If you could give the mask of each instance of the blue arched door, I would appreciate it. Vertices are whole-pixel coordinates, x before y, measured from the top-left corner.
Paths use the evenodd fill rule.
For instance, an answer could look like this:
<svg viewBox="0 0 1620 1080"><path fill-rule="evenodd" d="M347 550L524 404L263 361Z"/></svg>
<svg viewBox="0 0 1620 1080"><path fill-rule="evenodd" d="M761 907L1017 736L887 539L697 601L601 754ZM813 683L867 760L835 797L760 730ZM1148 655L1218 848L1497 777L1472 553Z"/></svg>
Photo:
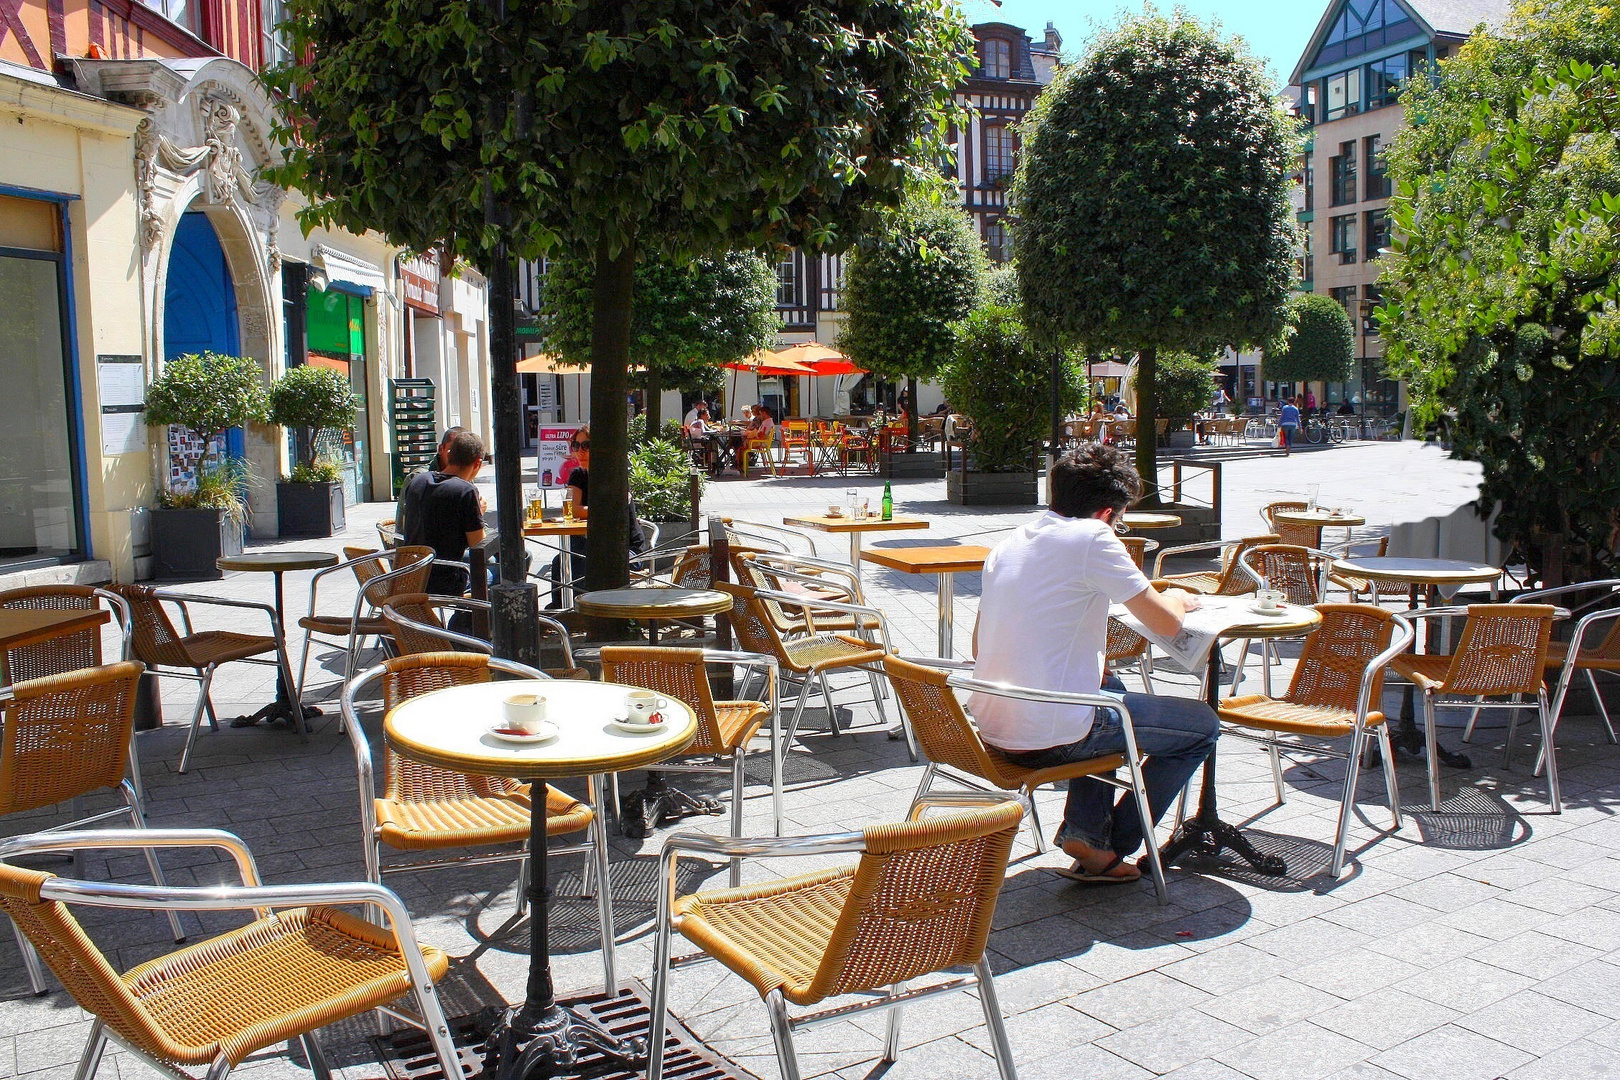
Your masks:
<svg viewBox="0 0 1620 1080"><path fill-rule="evenodd" d="M218 236L205 214L195 211L183 214L171 250L164 299L164 360L182 355L208 351L235 356L240 348L237 304L233 281ZM227 452L236 457L245 453L241 429L233 429L227 433ZM181 470L180 480L194 465L191 455L183 451L170 457Z"/></svg>

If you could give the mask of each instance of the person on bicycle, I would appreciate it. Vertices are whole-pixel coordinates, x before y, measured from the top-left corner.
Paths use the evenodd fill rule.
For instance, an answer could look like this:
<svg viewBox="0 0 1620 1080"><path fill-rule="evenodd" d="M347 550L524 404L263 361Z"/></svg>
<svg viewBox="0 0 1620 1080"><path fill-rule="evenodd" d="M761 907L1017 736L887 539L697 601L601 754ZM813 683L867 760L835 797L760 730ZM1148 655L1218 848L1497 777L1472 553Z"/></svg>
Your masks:
<svg viewBox="0 0 1620 1080"><path fill-rule="evenodd" d="M1285 398L1280 413L1279 424L1285 456L1289 456L1296 431L1300 423L1300 410L1293 399Z"/></svg>

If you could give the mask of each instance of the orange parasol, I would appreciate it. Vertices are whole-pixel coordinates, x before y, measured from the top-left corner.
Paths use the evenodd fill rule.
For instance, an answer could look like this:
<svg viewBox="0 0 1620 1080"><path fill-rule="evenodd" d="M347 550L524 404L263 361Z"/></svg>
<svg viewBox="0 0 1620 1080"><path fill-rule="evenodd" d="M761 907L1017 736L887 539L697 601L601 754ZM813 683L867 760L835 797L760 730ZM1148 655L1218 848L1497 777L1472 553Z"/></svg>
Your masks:
<svg viewBox="0 0 1620 1080"><path fill-rule="evenodd" d="M761 350L746 358L722 366L729 369L743 371L751 371L763 376L794 375L812 376L819 373L807 365L766 350Z"/></svg>
<svg viewBox="0 0 1620 1080"><path fill-rule="evenodd" d="M814 341L792 345L777 351L774 355L803 365L812 369L816 375L825 376L851 374L865 374L866 370L858 366L838 350Z"/></svg>

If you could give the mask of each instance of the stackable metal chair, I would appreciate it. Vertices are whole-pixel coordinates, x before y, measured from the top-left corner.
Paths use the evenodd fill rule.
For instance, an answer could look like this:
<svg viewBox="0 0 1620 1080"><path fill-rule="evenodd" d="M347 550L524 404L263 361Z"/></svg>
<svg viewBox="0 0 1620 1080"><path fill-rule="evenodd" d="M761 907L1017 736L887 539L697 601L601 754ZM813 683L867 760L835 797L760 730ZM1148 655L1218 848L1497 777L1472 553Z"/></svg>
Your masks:
<svg viewBox="0 0 1620 1080"><path fill-rule="evenodd" d="M1048 850L1033 795L1038 787L1089 776L1135 796L1159 904L1168 903L1166 880L1159 858L1130 714L1118 697L1044 690L976 680L967 675L973 663L966 661L888 656L883 663L927 763L912 802L914 807L932 797L935 780L942 778L973 790L1005 793L1025 808L1031 838L1038 853ZM1109 708L1120 714L1127 752L1038 769L1018 765L984 742L954 691L958 690L1028 701ZM1122 781L1114 773L1124 767L1128 777Z"/></svg>
<svg viewBox="0 0 1620 1080"><path fill-rule="evenodd" d="M109 1040L161 1074L186 1078L185 1066L207 1066L207 1080L222 1080L253 1054L296 1037L317 1077L327 1080L332 1076L315 1031L375 1008L422 1029L445 1076L459 1076L460 1062L433 985L448 969L449 958L435 947L419 945L405 907L391 890L370 883L342 883L263 886L248 848L233 834L212 830L118 830L71 834L34 834L0 842L0 906L43 957L77 1004L95 1017L75 1077L93 1080ZM147 849L218 848L232 855L243 885L228 887L139 886L72 880L18 866L9 861L30 854L88 849ZM74 906L130 911L255 911L254 922L119 973L71 913ZM337 909L368 904L387 916L387 928ZM395 1010L400 997L414 999L418 1015Z"/></svg>
<svg viewBox="0 0 1620 1080"><path fill-rule="evenodd" d="M1616 743L1616 732L1596 678L1601 671L1620 675L1620 607L1604 607L1589 611L1583 606L1569 642L1549 641L1546 665L1549 673L1556 668L1560 672L1552 699L1550 727L1555 735L1570 684L1576 671L1584 672L1610 744ZM1612 603L1620 598L1620 579L1604 579L1584 583L1523 593L1512 603L1532 603L1559 597L1569 597L1585 593L1598 593L1597 603ZM1476 715L1470 719L1464 742L1471 740ZM1545 764L1544 758L1538 758L1537 773ZM1545 745L1540 754L1546 755Z"/></svg>
<svg viewBox="0 0 1620 1080"><path fill-rule="evenodd" d="M221 663L240 662L277 666L285 687L296 687L286 650L280 618L272 605L200 595L136 585L113 585L109 587L128 603L132 616L134 657L158 675L195 680L201 685L178 770L186 773L205 710L214 731L219 727L210 692L213 675ZM223 630L193 632L189 609L192 604L260 612L269 618L271 635L256 635ZM185 634L178 632L162 604L173 602L181 613ZM307 718L294 722L294 728L306 737L310 729ZM260 659L269 653L273 659Z"/></svg>
<svg viewBox="0 0 1620 1080"><path fill-rule="evenodd" d="M144 669L140 664L128 661L29 679L0 688L0 815L9 815L53 806L109 787L117 790L125 806L45 830L53 834L127 815L135 830L147 827L141 793L125 774L131 751L135 694ZM40 995L46 990L37 955L26 944L19 929L18 941L33 991ZM153 848L142 849L155 883L166 883ZM176 943L185 939L176 913L167 915Z"/></svg>
<svg viewBox="0 0 1620 1080"><path fill-rule="evenodd" d="M1275 520L1275 515L1279 512L1304 511L1309 509L1309 503L1303 500L1284 500L1272 502L1260 510L1260 515L1270 531L1278 536L1280 542L1288 545L1315 548L1320 546L1320 526L1278 524Z"/></svg>
<svg viewBox="0 0 1620 1080"><path fill-rule="evenodd" d="M1231 596L1252 593L1256 587L1253 577L1244 572L1239 562L1241 555L1250 549L1259 545L1276 543L1278 539L1274 534L1244 538L1235 542L1217 541L1177 546L1161 549L1156 555L1152 577L1169 582L1179 588L1203 595ZM1167 575L1162 572L1165 558L1172 556L1214 550L1221 551L1221 564L1219 570Z"/></svg>
<svg viewBox="0 0 1620 1080"><path fill-rule="evenodd" d="M362 641L366 638L387 639L390 627L375 608L394 593L421 593L434 559L434 549L424 546L401 546L382 551L356 547L344 547L344 561L316 572L310 580L309 614L297 620L304 633L295 699L302 702L312 646L316 642L344 650L343 682L352 677ZM359 586L349 611L341 614L320 614L319 592L323 578L346 571L352 572Z"/></svg>
<svg viewBox="0 0 1620 1080"><path fill-rule="evenodd" d="M447 611L490 614L490 602L422 593L393 594L379 606L379 612L389 625L396 650L402 655L464 650L493 656L493 643L483 638L450 630L442 613ZM590 680L590 671L576 664L569 629L563 622L540 613L535 617L537 630L543 643L549 633L555 635L564 661L561 667L542 668L544 674L553 679Z"/></svg>
<svg viewBox="0 0 1620 1080"><path fill-rule="evenodd" d="M1380 708L1384 671L1411 643L1414 630L1401 616L1371 605L1318 604L1323 621L1307 636L1289 688L1278 698L1266 693L1221 699L1218 714L1229 734L1263 743L1269 751L1278 803L1285 801L1280 751L1303 751L1314 755L1346 758L1348 763L1331 868L1334 878L1341 874L1346 852L1349 824L1355 801L1362 753L1369 735L1378 739L1394 830L1401 827L1399 791L1386 719ZM1350 739L1347 751L1320 744L1325 740Z"/></svg>
<svg viewBox="0 0 1620 1080"><path fill-rule="evenodd" d="M777 692L777 661L772 657L754 653L690 648L604 646L600 651L603 680L654 691L686 703L697 717L698 734L678 759L658 763L657 772L730 774L731 781L731 835L741 838L745 763L749 743L768 721L774 833L782 835L782 749ZM714 700L708 676L709 666L744 667L765 673L766 700ZM739 865L734 864L732 885L738 884Z"/></svg>
<svg viewBox="0 0 1620 1080"><path fill-rule="evenodd" d="M380 684L385 711L417 696L450 687L489 681L495 672L531 679L545 679L542 672L512 662L463 651L400 656L361 673L345 685L340 703L357 765L364 853L368 880L380 883L382 875L513 861L522 863L517 889L517 915L525 912L532 788L513 779L455 772L403 758L384 743L382 792L377 792L370 746L356 714L355 699L372 684ZM550 786L546 786L547 837L586 833L585 841L550 848L551 854L585 854L587 889L594 888L598 909L605 987L616 988L613 914L608 878L608 854L599 776L587 777L589 806ZM421 854L494 845L519 845L501 852L383 864L382 847Z"/></svg>
<svg viewBox="0 0 1620 1080"><path fill-rule="evenodd" d="M1285 602L1301 606L1316 606L1324 597L1328 570L1334 557L1329 551L1286 544L1260 544L1245 549L1238 558L1239 569L1252 580L1256 588L1277 590L1282 593ZM1262 693L1269 696L1271 692L1270 669L1275 661L1274 646L1268 638L1261 641ZM1230 692L1235 695L1244 677L1251 641L1245 638L1240 644L1239 657Z"/></svg>
<svg viewBox="0 0 1620 1080"><path fill-rule="evenodd" d="M1543 680L1547 664L1553 621L1569 613L1551 605L1522 603L1430 608L1403 613L1410 620L1467 616L1454 654L1410 654L1396 658L1390 668L1422 692L1431 808L1438 810L1441 802L1434 710L1443 708L1495 709L1512 710L1502 767L1509 767L1519 711L1535 709L1540 723L1551 812L1562 813L1552 722L1552 713ZM1443 697L1473 699L1458 701L1439 701ZM1505 701L1490 701L1486 698L1509 698Z"/></svg>
<svg viewBox="0 0 1620 1080"><path fill-rule="evenodd" d="M677 832L663 846L653 979L648 1080L662 1080L673 933L679 933L710 957L749 981L764 999L783 1080L800 1080L793 1030L872 1009L889 1011L884 1060L893 1061L900 1051L900 1008L950 992L976 989L1001 1080L1017 1080L985 947L1021 811L1016 803L1001 801L956 813L827 836L745 841ZM802 857L858 852L857 866L775 880L765 884L675 897L677 861L686 854L712 858ZM790 1016L788 1006L815 1007L830 998L875 993L875 999L796 1017ZM935 973L967 968L959 978L912 989L906 985Z"/></svg>

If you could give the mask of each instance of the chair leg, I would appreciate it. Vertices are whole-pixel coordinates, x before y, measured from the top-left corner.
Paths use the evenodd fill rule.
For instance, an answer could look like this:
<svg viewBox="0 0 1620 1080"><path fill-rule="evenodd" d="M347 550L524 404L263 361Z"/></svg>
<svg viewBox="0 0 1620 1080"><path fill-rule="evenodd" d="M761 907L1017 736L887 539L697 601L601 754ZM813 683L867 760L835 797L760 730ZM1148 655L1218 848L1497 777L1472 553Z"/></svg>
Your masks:
<svg viewBox="0 0 1620 1080"><path fill-rule="evenodd" d="M1466 744L1471 743L1477 722L1482 710L1477 704L1471 711L1461 741ZM1475 698L1476 702L1484 701L1482 695Z"/></svg>
<svg viewBox="0 0 1620 1080"><path fill-rule="evenodd" d="M1432 694L1427 691L1422 691L1423 700L1426 752L1426 765L1432 810L1436 811L1440 809L1441 796L1434 700Z"/></svg>
<svg viewBox="0 0 1620 1080"><path fill-rule="evenodd" d="M1587 678L1610 744L1617 743L1616 731L1605 703L1595 676L1595 670L1587 669L1585 673ZM1553 722L1556 728L1557 713L1555 713Z"/></svg>
<svg viewBox="0 0 1620 1080"><path fill-rule="evenodd" d="M824 670L814 673L821 687L823 697L827 708L829 725L832 735L839 736L842 732L837 717L837 712L831 694L827 674Z"/></svg>
<svg viewBox="0 0 1620 1080"><path fill-rule="evenodd" d="M436 988L431 985L425 986L414 986L413 992L424 1029L432 1045L443 1076L452 1080L459 1080L462 1074L458 1052L450 1034L449 1024L444 1014ZM211 1076L207 1080L218 1080Z"/></svg>
<svg viewBox="0 0 1620 1080"><path fill-rule="evenodd" d="M931 788L937 767L934 763L930 762L925 765L923 773L908 810L908 817Z"/></svg>
<svg viewBox="0 0 1620 1080"><path fill-rule="evenodd" d="M133 826L138 830L147 828L143 804L133 785L126 781L118 786L126 804ZM159 886L167 886L155 849L146 847L143 851L155 884ZM166 913L176 944L182 943L187 939L179 921L178 912L171 910Z"/></svg>
<svg viewBox="0 0 1620 1080"><path fill-rule="evenodd" d="M276 662L285 686L294 687L293 675L284 640L278 640L276 647ZM312 727L304 714L301 695L294 700L295 716L293 720L293 729L300 734L301 741L308 742L308 736L312 731Z"/></svg>
<svg viewBox="0 0 1620 1080"><path fill-rule="evenodd" d="M897 1060L900 1051L902 1007L895 1007L888 1010L885 1038L885 1047L882 1060L891 1063ZM888 997L897 997L904 992L905 982L890 985Z"/></svg>
<svg viewBox="0 0 1620 1080"><path fill-rule="evenodd" d="M1000 1080L1016 1080L1016 1073L1011 1047L1007 1035L992 972L987 960L982 956L972 966L977 980L977 988Z"/></svg>
<svg viewBox="0 0 1620 1080"><path fill-rule="evenodd" d="M1503 769L1510 768L1514 740L1519 720L1520 709L1515 708L1508 711L1510 718L1504 747L1503 762ZM1523 701L1522 695L1514 694L1511 699L1515 704Z"/></svg>
<svg viewBox="0 0 1620 1080"><path fill-rule="evenodd" d="M1330 876L1336 880L1342 873L1346 856L1349 827L1355 804L1365 732L1358 730L1352 737L1343 796L1341 804Z"/></svg>
<svg viewBox="0 0 1620 1080"><path fill-rule="evenodd" d="M1538 694L1538 712L1542 733L1542 738L1545 755L1550 806L1552 814L1561 814L1561 794L1557 772L1555 734L1547 695L1544 688Z"/></svg>
<svg viewBox="0 0 1620 1080"><path fill-rule="evenodd" d="M304 637L297 681L295 685L295 700L301 704L303 700L312 640L312 631L307 628Z"/></svg>
<svg viewBox="0 0 1620 1080"><path fill-rule="evenodd" d="M1145 692L1151 695L1156 695L1156 690L1151 675L1151 663L1146 652L1137 659L1137 668L1144 686Z"/></svg>
<svg viewBox="0 0 1620 1080"><path fill-rule="evenodd" d="M205 1075L205 1080L224 1080L232 1070L232 1066L229 1060L222 1055L214 1057Z"/></svg>
<svg viewBox="0 0 1620 1080"><path fill-rule="evenodd" d="M654 943L654 959L650 982L650 996L647 1080L662 1080L664 1044L667 1018L672 928L665 907L667 896L660 888L661 895L657 912Z"/></svg>
<svg viewBox="0 0 1620 1080"><path fill-rule="evenodd" d="M1028 824L1037 854L1045 854L1049 849L1049 844L1044 835L1044 828L1040 820L1038 808L1034 790L1025 790L1024 795L1024 800L1026 807Z"/></svg>
<svg viewBox="0 0 1620 1080"><path fill-rule="evenodd" d="M73 1080L92 1080L96 1074L102 1059L107 1041L104 1022L97 1018L93 1023L83 1052L76 1069Z"/></svg>
<svg viewBox="0 0 1620 1080"><path fill-rule="evenodd" d="M1179 832L1186 819L1191 789L1191 781L1182 790L1176 804L1176 808L1171 831L1173 835Z"/></svg>
<svg viewBox="0 0 1620 1080"><path fill-rule="evenodd" d="M733 751L732 780L731 836L739 840L743 835L742 820L745 774L743 749L739 747ZM735 858L731 860L730 883L733 888L740 886L742 865L740 859Z"/></svg>
<svg viewBox="0 0 1620 1080"><path fill-rule="evenodd" d="M1267 746L1274 783L1277 805L1283 805L1285 801L1285 791L1283 773L1280 753L1275 733L1268 738Z"/></svg>
<svg viewBox="0 0 1620 1080"><path fill-rule="evenodd" d="M806 672L802 680L801 690L788 726L783 749L785 754L787 748L793 743L803 711L814 685L812 673Z"/></svg>
<svg viewBox="0 0 1620 1080"><path fill-rule="evenodd" d="M13 921L12 928L29 979L32 992L35 996L44 996L48 991L44 971L40 960L30 941L17 925Z"/></svg>
<svg viewBox="0 0 1620 1080"><path fill-rule="evenodd" d="M199 687L199 698L194 708L186 743L184 747L178 771L183 775L187 772L205 707L211 707L210 698L210 687L215 668L212 664L204 670Z"/></svg>
<svg viewBox="0 0 1620 1080"><path fill-rule="evenodd" d="M1234 670L1228 696L1235 697L1244 679L1248 657L1252 644L1251 639L1243 639L1240 644L1238 660ZM1214 647L1219 648L1219 643Z"/></svg>
<svg viewBox="0 0 1620 1080"><path fill-rule="evenodd" d="M129 779L138 797L144 802L145 796L144 783L137 745L136 736L140 733L132 731L128 752L128 759Z"/></svg>
<svg viewBox="0 0 1620 1080"><path fill-rule="evenodd" d="M1401 829L1403 824L1401 812L1397 773L1388 724L1387 722L1378 726L1377 734L1388 799L1390 804L1393 826L1395 830Z"/></svg>
<svg viewBox="0 0 1620 1080"><path fill-rule="evenodd" d="M780 989L772 989L765 999L773 1039L778 1057L781 1080L801 1080L785 999Z"/></svg>
<svg viewBox="0 0 1620 1080"><path fill-rule="evenodd" d="M1139 763L1128 758L1127 765L1131 789L1137 807L1144 840L1147 848L1146 856L1154 882L1158 905L1168 905L1167 883L1159 852L1153 820Z"/></svg>
<svg viewBox="0 0 1620 1080"><path fill-rule="evenodd" d="M1275 655L1275 650L1272 643L1269 639L1262 639L1261 644L1261 670L1262 694L1268 698L1273 697L1271 669Z"/></svg>
<svg viewBox="0 0 1620 1080"><path fill-rule="evenodd" d="M611 995L617 994L619 987L616 976L615 927L610 879L607 821L602 802L603 786L599 775L587 778L588 795L596 812L591 827L593 834L592 851L587 856L594 865L597 881L596 893L603 958L604 988Z"/></svg>
<svg viewBox="0 0 1620 1080"><path fill-rule="evenodd" d="M331 1080L331 1070L325 1054L317 1038L314 1031L298 1036L310 1066L311 1071L318 1080Z"/></svg>

